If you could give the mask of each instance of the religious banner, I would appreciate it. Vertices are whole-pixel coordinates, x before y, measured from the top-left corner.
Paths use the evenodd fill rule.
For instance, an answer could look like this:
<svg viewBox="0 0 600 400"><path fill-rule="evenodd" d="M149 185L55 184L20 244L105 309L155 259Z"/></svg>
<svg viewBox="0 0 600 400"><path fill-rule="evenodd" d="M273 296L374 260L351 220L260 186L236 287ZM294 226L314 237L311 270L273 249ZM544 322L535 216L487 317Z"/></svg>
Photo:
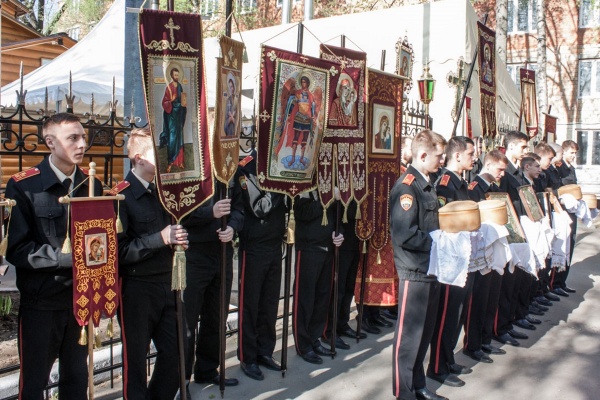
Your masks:
<svg viewBox="0 0 600 400"><path fill-rule="evenodd" d="M227 184L236 172L239 155L239 138L241 130L241 92L243 55L244 47L242 43L225 36L220 36L219 42L221 57L217 59L217 99L215 103L215 119L213 137L213 160L215 179Z"/></svg>
<svg viewBox="0 0 600 400"><path fill-rule="evenodd" d="M207 114L206 89L204 73L202 32L200 15L196 15L144 9L140 16L140 43L142 70L148 118L155 144L158 192L162 204L175 220L179 221L213 195L213 185Z"/></svg>
<svg viewBox="0 0 600 400"><path fill-rule="evenodd" d="M339 65L323 60L279 49L263 46L261 50L261 80L258 104L260 112L258 116L257 130L258 142L257 178L262 189L286 194L291 197L315 188L314 174L317 168L321 143L327 123L327 110L330 103L330 79L340 74Z"/></svg>
<svg viewBox="0 0 600 400"><path fill-rule="evenodd" d="M468 137L472 139L473 137L472 122L472 118L471 111L472 113L471 102L471 97L467 96L465 98L465 114L466 118L464 119L465 121L465 131Z"/></svg>
<svg viewBox="0 0 600 400"><path fill-rule="evenodd" d="M480 86L480 106L482 129L482 137L488 137L495 138L497 133L496 118L496 90L495 55L495 32L478 21L479 52L478 53Z"/></svg>
<svg viewBox="0 0 600 400"><path fill-rule="evenodd" d="M391 241L387 241L383 248L377 252L370 251L367 255L367 269L365 281L365 290L363 304L374 306L392 306L398 304L398 285L399 279L394 261L393 246ZM360 291L362 279L362 270L364 266L361 259L358 269L354 292L356 300L360 299Z"/></svg>
<svg viewBox="0 0 600 400"><path fill-rule="evenodd" d="M556 137L556 133L557 119L559 118L549 115L551 114L545 114L545 123L544 136L543 141L548 142L554 142Z"/></svg>
<svg viewBox="0 0 600 400"><path fill-rule="evenodd" d="M340 192L340 199L345 208L353 198L359 204L363 201L367 193L365 141L365 131L364 127L365 113L366 53L356 51L338 47L328 46L321 44L320 49L321 58L339 65L341 73L331 77L330 84L331 101L327 118L327 126L320 151L317 178L318 190L323 208L327 208L334 201L334 187L337 186ZM347 221L346 211L343 220Z"/></svg>
<svg viewBox="0 0 600 400"><path fill-rule="evenodd" d="M535 71L521 68L520 71L521 95L522 95L520 114L520 121L524 121L525 128L528 135L531 138L535 137L538 132L538 112L536 91L535 82Z"/></svg>
<svg viewBox="0 0 600 400"><path fill-rule="evenodd" d="M73 301L74 315L80 326L86 325L92 319L94 326L99 326L101 316L113 317L118 306L118 253L114 204L112 200L91 200L71 203L71 239L73 266Z"/></svg>
<svg viewBox="0 0 600 400"><path fill-rule="evenodd" d="M362 240L370 240L370 246L378 255L378 260L382 259L379 254L389 240L389 200L391 189L400 175L401 161L401 151L400 146L402 119L403 79L399 76L375 70L369 70L368 99L366 133L367 142L368 186L368 195L360 206L361 218L357 221L356 232L358 237Z"/></svg>

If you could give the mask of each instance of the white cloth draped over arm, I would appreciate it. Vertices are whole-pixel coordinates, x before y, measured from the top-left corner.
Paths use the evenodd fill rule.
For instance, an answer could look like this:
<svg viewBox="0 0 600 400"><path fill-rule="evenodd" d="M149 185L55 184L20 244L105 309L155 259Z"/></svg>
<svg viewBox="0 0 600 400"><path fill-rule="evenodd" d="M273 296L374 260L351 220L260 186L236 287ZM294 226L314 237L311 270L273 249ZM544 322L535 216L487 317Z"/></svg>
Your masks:
<svg viewBox="0 0 600 400"><path fill-rule="evenodd" d="M568 214L564 212L553 212L553 226L554 238L551 245L552 251L551 255L552 259L551 263L551 267L557 269L557 271L564 271L566 267L566 262L569 258L571 249L570 248L570 238L572 221Z"/></svg>
<svg viewBox="0 0 600 400"><path fill-rule="evenodd" d="M522 226L528 243L534 254L534 259L537 271L545 267L545 260L550 251L550 244L547 239L544 227L541 222L535 222L531 220L526 216L521 216L520 221Z"/></svg>
<svg viewBox="0 0 600 400"><path fill-rule="evenodd" d="M430 256L430 261L428 273L430 275L436 276L438 281L441 283L463 287L465 286L472 249L471 239L472 233L470 232L447 233L439 230L429 233L433 240Z"/></svg>

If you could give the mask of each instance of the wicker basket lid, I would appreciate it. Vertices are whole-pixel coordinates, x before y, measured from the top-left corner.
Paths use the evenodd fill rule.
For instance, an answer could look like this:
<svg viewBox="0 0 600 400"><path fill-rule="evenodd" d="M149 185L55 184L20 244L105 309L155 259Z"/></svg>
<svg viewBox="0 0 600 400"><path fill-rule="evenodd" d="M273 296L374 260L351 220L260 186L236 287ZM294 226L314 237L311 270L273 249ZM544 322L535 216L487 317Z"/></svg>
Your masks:
<svg viewBox="0 0 600 400"><path fill-rule="evenodd" d="M577 200L581 200L582 198L582 193L581 188L579 185L573 184L569 184L571 185L566 185L561 187L558 189L558 193L559 197L565 194L570 194Z"/></svg>
<svg viewBox="0 0 600 400"><path fill-rule="evenodd" d="M481 218L481 222L491 222L495 223L499 225L505 225L508 221L508 216L505 202L500 200L484 200L479 202L479 209Z"/></svg>
<svg viewBox="0 0 600 400"><path fill-rule="evenodd" d="M455 201L447 204L439 209L439 217L440 229L445 232L454 233L464 231L474 231L479 229L481 224L481 219L477 202L469 201Z"/></svg>
<svg viewBox="0 0 600 400"><path fill-rule="evenodd" d="M585 201L588 206L589 209L593 209L597 208L597 198L596 194L586 193L582 195L582 199Z"/></svg>

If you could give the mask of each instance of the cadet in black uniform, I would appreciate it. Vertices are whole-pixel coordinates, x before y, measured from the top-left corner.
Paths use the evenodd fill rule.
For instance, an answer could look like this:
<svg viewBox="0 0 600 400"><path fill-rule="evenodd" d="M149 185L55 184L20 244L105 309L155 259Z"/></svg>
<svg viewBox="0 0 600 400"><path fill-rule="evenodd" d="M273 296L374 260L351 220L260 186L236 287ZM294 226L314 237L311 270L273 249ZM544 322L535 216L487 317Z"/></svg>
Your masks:
<svg viewBox="0 0 600 400"><path fill-rule="evenodd" d="M474 274L469 273L465 287L445 284L441 284L441 291L434 332L431 343L430 361L427 371L427 376L443 384L456 387L463 386L464 382L455 375L473 372L468 368L455 363L454 356L454 351L464 319L462 313L466 300L471 294ZM450 139L446 148L446 157L447 167L443 169L435 185L438 201L441 207L450 202L469 200L467 182L461 177L464 172L472 169L474 154L474 144L472 140L466 137L457 136ZM479 361L489 362L489 357L482 353L469 353L470 357L480 356Z"/></svg>
<svg viewBox="0 0 600 400"><path fill-rule="evenodd" d="M426 389L426 379L423 363L434 329L440 293L440 286L435 277L427 274L432 243L430 232L439 229L437 193L428 175L437 170L442 159L446 142L442 136L425 129L416 135L411 145L413 157L412 164L394 185L390 196L391 236L394 252L394 261L399 277L399 307L393 349L393 394L398 399L446 399Z"/></svg>
<svg viewBox="0 0 600 400"><path fill-rule="evenodd" d="M507 267L502 277L501 292L496 319L494 326L494 338L501 343L508 343L515 346L519 346L519 342L515 339L528 339L527 335L513 329L512 322L515 316L518 303L516 296L517 296L523 279L528 274L517 267L511 274ZM507 192L518 216L525 215L525 211L522 205L518 191L518 187L527 184L523 176L523 172L519 169L519 162L527 151L528 143L528 136L522 132L512 131L505 136L506 152L505 154L509 161L505 174L500 181L500 192Z"/></svg>
<svg viewBox="0 0 600 400"><path fill-rule="evenodd" d="M52 154L35 167L14 175L7 184L6 197L15 200L17 204L12 209L12 220L8 232L7 260L16 267L17 286L20 294L18 346L21 364L19 399L42 399L54 361L59 359L59 385L60 399L71 399L78 400L87 398L87 347L78 344L81 329L73 314L72 253L63 254L61 250L67 233L68 207L58 202L58 198L66 195L75 187L80 186L71 196L86 197L89 193L87 178L77 166L83 161L86 145L86 134L78 118L72 114L58 113L46 120L43 125L43 138ZM101 182L95 181L94 191L97 196L102 194Z"/></svg>
<svg viewBox="0 0 600 400"><path fill-rule="evenodd" d="M498 306L502 277L495 269L484 275L480 273L475 274L472 294L469 303L469 318L468 323L465 327L464 346L469 352L475 353L479 350L489 354L506 354L504 350L491 345L493 333L493 326ZM497 184L503 176L509 161L501 151L495 149L486 154L481 171L468 186L470 200L478 202L486 199L486 193L499 191Z"/></svg>
<svg viewBox="0 0 600 400"><path fill-rule="evenodd" d="M276 193L266 192L259 188L256 176L256 151L254 151L240 162L235 176L234 197L243 199L244 207L244 227L239 233L239 321L238 352L242 370L252 379L261 380L265 377L260 369L259 364L271 370L281 370L281 365L272 358L276 342L276 323L282 272L282 244L285 231L285 195Z"/></svg>
<svg viewBox="0 0 600 400"><path fill-rule="evenodd" d="M188 232L189 247L186 253L186 273L187 285L183 296L187 329L186 368L186 379L190 379L193 370L195 383L219 383L218 373L220 340L219 333L220 321L221 243L227 243L226 255L226 304L229 304L233 275L232 262L233 250L231 243L236 232L243 228L244 207L241 197L235 196L217 201L213 198L192 212L182 223ZM235 378L225 378L225 386L233 386L239 383ZM221 220L222 216L227 216L227 230L221 230ZM200 318L201 322L197 337L193 334Z"/></svg>
<svg viewBox="0 0 600 400"><path fill-rule="evenodd" d="M574 165L579 148L576 142L572 140L567 140L562 143L563 155L563 161L558 168L562 186L566 185L577 184L577 180L576 171ZM568 293L574 293L576 290L567 286L566 282L569 272L574 251L577 228L577 218L575 213L568 213L572 221L571 228L570 243L571 241L571 253L565 270L556 273L553 282L553 293L564 297L568 297Z"/></svg>
<svg viewBox="0 0 600 400"><path fill-rule="evenodd" d="M295 202L294 208L296 223L296 264L294 288L293 315L293 334L297 353L307 362L320 365L323 361L320 356L331 356L331 351L323 347L319 339L323 334L326 324L331 293L333 273L333 246L340 246L344 239L342 233L335 237L334 226L336 217L333 204L327 208L327 226L322 226L323 210L316 191L302 194ZM340 199L336 188L336 200Z"/></svg>
<svg viewBox="0 0 600 400"><path fill-rule="evenodd" d="M171 225L171 217L164 209L159 201L153 181L155 174L153 141L149 129L133 129L127 144L127 148L132 167L125 180L112 189L112 194L120 193L126 196L119 206L119 215L123 225L123 232L118 235L119 255L119 271L122 278L121 283L120 323L122 332L124 373L123 380L123 394L125 399L173 399L179 387L175 293L171 289L172 263L172 244L187 247L187 233L181 225ZM148 385L146 356L152 340L157 350L157 356L152 376Z"/></svg>

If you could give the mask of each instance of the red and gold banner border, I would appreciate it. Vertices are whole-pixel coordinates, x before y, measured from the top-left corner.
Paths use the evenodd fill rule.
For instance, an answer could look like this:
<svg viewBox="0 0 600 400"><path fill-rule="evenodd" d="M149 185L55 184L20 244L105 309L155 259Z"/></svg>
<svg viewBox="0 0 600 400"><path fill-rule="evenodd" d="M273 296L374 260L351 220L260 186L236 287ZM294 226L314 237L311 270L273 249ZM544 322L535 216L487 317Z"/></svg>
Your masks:
<svg viewBox="0 0 600 400"><path fill-rule="evenodd" d="M478 55L479 67L480 97L480 106L482 129L482 136L494 138L497 133L496 110L496 85L495 46L495 32L480 22L477 23L478 29L479 51Z"/></svg>
<svg viewBox="0 0 600 400"><path fill-rule="evenodd" d="M536 86L535 71L522 68L519 71L521 87L521 96L520 119L525 127L527 133L530 138L537 136L539 128L539 118L537 101Z"/></svg>

